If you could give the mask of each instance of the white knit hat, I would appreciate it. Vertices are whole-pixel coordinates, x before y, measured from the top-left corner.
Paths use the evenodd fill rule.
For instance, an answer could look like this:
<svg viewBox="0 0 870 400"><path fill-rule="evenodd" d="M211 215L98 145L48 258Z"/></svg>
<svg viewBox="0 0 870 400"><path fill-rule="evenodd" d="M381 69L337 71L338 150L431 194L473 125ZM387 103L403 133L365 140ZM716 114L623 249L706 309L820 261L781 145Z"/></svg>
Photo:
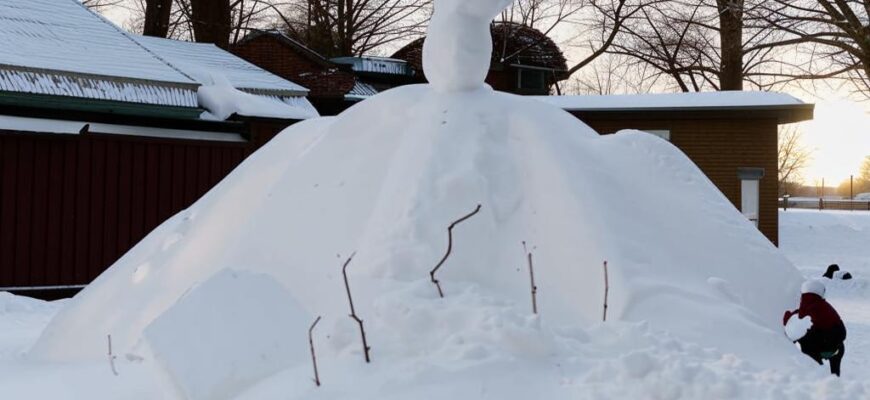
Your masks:
<svg viewBox="0 0 870 400"><path fill-rule="evenodd" d="M823 282L817 279L810 279L803 283L801 290L802 294L809 293L813 293L818 295L824 298L825 294L826 288Z"/></svg>

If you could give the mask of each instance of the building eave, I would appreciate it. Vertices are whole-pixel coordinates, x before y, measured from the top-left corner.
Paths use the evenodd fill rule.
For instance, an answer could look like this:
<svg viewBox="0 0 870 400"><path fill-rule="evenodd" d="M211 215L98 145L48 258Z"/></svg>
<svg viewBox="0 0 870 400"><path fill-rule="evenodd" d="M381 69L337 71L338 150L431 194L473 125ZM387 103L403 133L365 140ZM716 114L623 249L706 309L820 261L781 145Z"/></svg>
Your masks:
<svg viewBox="0 0 870 400"><path fill-rule="evenodd" d="M582 116L606 116L630 119L704 119L727 118L756 119L776 119L779 124L787 124L813 120L815 104L790 104L788 105L737 106L674 107L643 107L607 108L561 107L566 111Z"/></svg>

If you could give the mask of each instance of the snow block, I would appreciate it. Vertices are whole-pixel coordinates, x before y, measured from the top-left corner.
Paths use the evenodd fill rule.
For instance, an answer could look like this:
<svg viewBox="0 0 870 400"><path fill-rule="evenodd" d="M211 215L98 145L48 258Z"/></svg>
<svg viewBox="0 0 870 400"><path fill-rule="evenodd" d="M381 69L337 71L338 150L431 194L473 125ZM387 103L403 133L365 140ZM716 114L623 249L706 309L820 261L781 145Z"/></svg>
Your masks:
<svg viewBox="0 0 870 400"><path fill-rule="evenodd" d="M190 291L145 329L144 338L158 363L165 371L181 394L188 400L208 399L213 400L230 399L259 381L294 364L305 361L307 346L307 328L310 319L290 294L278 283L266 275L223 270Z"/></svg>

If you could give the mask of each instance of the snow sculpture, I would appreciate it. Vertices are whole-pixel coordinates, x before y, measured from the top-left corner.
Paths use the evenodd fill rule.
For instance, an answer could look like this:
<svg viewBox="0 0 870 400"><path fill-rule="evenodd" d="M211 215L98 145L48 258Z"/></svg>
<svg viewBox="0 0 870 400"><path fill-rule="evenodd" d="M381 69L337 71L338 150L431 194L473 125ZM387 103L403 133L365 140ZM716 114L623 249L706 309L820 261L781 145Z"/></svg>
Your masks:
<svg viewBox="0 0 870 400"><path fill-rule="evenodd" d="M502 10L510 4L512 0L437 0L423 49L423 63L427 79L436 90L444 92L451 91L466 91L478 89L482 86L489 70L493 43L490 31L490 23Z"/></svg>
<svg viewBox="0 0 870 400"><path fill-rule="evenodd" d="M376 389L394 390L397 370L443 380L439 365L459 365L471 370L453 375L475 380L493 359L510 368L549 364L553 355L572 354L574 334L600 322L604 291L603 260L609 265L608 324L648 321L650 329L768 365L782 363L795 349L782 333L781 314L795 303L802 279L797 271L680 150L665 140L637 131L601 136L572 115L538 100L482 89L491 51L488 22L508 0L438 0L424 57L430 84L406 86L378 94L333 118L313 119L292 126L248 159L193 206L165 222L75 298L53 320L29 354L36 359L103 360L106 334L111 334L118 354L134 352L151 361L142 334L180 303L195 286L228 269L266 275L283 285L302 313L324 316L318 330L318 361L335 367L329 382L354 382L359 356L358 326L349 318L341 269L343 258L356 251L349 273L355 302L373 351L366 386L353 387L352 398L430 398L432 385L410 385L401 397L380 396ZM438 273L446 298L440 299L429 281L429 272L445 252L448 225L479 204L482 210L456 230L450 258ZM308 398L310 359L289 357L280 381L293 382L294 398ZM534 250L536 301L543 319L530 319L529 279L522 242ZM493 375L492 385L507 391L518 388L508 375ZM570 398L554 386L523 397ZM461 384L439 385L439 397L460 397ZM311 320L296 327L305 334ZM309 343L295 340L302 351Z"/></svg>

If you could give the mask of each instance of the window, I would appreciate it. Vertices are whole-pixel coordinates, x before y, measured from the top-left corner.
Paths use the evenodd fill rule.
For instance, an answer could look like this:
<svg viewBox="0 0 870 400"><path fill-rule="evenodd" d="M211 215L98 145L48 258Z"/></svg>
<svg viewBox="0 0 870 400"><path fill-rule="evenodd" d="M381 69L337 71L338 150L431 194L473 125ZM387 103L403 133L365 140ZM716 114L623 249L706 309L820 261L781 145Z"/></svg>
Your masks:
<svg viewBox="0 0 870 400"><path fill-rule="evenodd" d="M740 202L742 214L758 227L760 216L760 181L764 176L764 168L738 168L738 177L741 182Z"/></svg>
<svg viewBox="0 0 870 400"><path fill-rule="evenodd" d="M661 138L670 142L671 136L670 130L644 130L644 132L646 132Z"/></svg>
<svg viewBox="0 0 870 400"><path fill-rule="evenodd" d="M544 90L548 89L546 75L547 71L542 70L528 69L521 68L519 71L519 80L518 85L519 89L530 90Z"/></svg>

